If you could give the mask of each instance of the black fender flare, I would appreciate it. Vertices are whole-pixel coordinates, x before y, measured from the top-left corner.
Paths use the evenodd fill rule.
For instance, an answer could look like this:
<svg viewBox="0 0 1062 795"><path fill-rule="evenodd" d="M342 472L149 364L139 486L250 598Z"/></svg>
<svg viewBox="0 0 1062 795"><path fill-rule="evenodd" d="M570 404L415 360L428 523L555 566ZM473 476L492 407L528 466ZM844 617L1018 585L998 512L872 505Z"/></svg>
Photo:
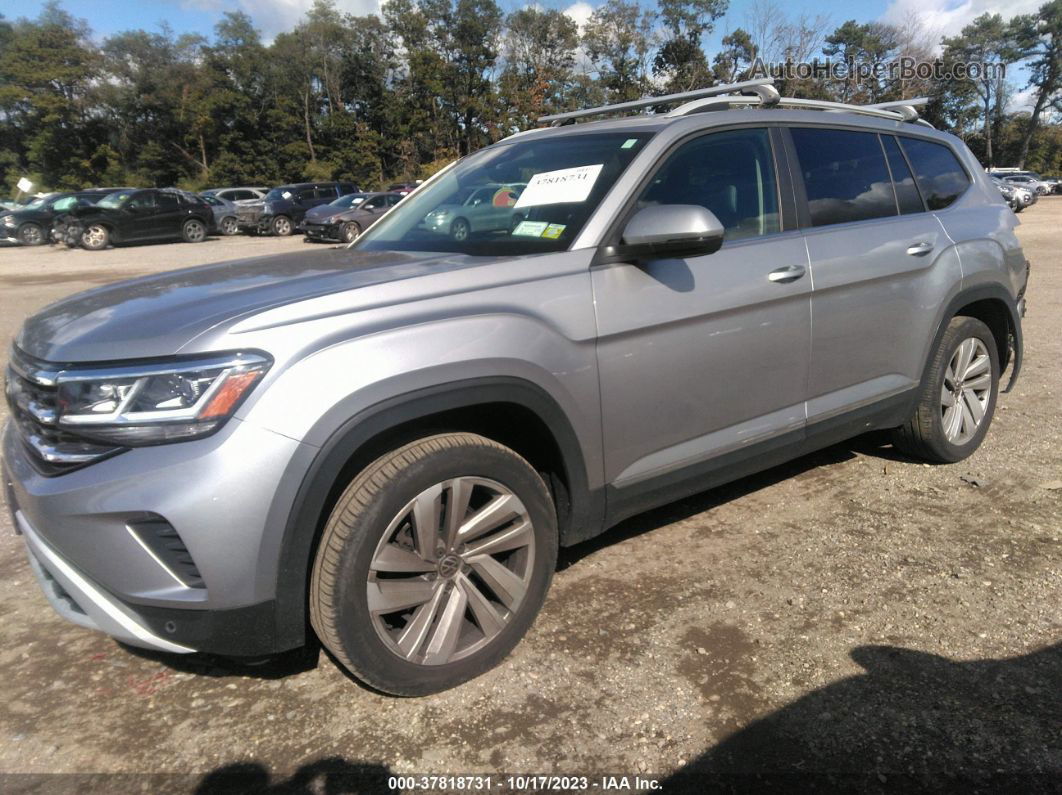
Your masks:
<svg viewBox="0 0 1062 795"><path fill-rule="evenodd" d="M541 387L519 378L498 377L470 379L423 389L389 399L361 411L340 425L316 452L306 470L293 502L286 510L280 544L275 595L276 645L278 650L300 646L306 640L308 580L324 509L341 472L358 452L375 437L401 425L450 410L470 408L490 403L513 403L533 412L552 432L564 463L570 494L571 527L581 536L589 528L600 529L604 515L604 490L590 491L583 451L569 419L557 402ZM273 504L270 514L279 507Z"/></svg>
<svg viewBox="0 0 1062 795"><path fill-rule="evenodd" d="M1009 393L1017 381L1023 360L1023 343L1021 319L1016 300L1001 284L984 284L962 290L949 301L938 320L932 345L929 347L923 369L922 383L925 383L931 361L950 320L966 305L982 300L998 300L1006 307L1008 315L1009 330L1013 340L1013 357L1011 373L1007 386L1001 391ZM1005 347L1001 362L1001 369L1006 369L1009 353Z"/></svg>

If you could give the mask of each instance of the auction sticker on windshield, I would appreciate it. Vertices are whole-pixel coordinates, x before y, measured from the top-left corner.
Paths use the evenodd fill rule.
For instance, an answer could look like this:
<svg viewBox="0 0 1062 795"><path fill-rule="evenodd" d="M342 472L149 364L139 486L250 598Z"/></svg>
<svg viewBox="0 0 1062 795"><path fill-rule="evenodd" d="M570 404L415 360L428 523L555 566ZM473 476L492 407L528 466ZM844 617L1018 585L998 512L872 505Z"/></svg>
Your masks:
<svg viewBox="0 0 1062 795"><path fill-rule="evenodd" d="M515 205L516 208L563 203L576 203L586 201L603 167L603 163L535 174L529 181Z"/></svg>

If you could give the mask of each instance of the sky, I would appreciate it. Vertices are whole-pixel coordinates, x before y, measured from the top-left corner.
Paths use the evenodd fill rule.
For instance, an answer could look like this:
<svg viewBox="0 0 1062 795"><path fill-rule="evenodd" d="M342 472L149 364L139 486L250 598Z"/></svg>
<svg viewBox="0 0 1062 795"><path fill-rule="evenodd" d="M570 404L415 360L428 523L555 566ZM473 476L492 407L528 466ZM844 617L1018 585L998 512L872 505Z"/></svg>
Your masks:
<svg viewBox="0 0 1062 795"><path fill-rule="evenodd" d="M280 32L294 27L314 0L63 0L63 6L74 16L86 19L98 39L117 32L132 29L156 30L165 23L178 33L197 33L210 37L215 24L226 10L241 10L249 14L267 42ZM879 21L901 23L911 11L918 12L928 28L940 35L953 35L982 13L1000 13L1006 18L1034 11L1045 0L776 0L790 17L826 15L832 29L850 18L860 22ZM603 0L497 0L505 13L530 4L563 10L578 22L583 22ZM733 29L748 25L749 9L757 0L731 0L729 9L705 43L710 57L719 47L721 38ZM378 13L382 0L335 0L341 10L356 14ZM6 17L36 17L46 0L21 0L16 12L0 5L0 12ZM1027 88L1012 99L1011 108L1028 104L1029 92ZM1024 83L1025 75L1020 71L1010 82ZM650 5L654 0L642 0L643 5Z"/></svg>

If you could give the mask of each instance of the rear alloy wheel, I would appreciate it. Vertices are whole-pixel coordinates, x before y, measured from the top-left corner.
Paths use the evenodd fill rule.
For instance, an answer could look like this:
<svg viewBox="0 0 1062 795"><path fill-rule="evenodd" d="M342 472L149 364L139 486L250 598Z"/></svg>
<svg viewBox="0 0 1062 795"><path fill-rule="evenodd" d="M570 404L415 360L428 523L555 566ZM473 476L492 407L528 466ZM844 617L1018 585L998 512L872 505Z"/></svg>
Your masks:
<svg viewBox="0 0 1062 795"><path fill-rule="evenodd" d="M344 224L341 230L341 241L348 244L355 240L360 236L361 232L360 226L355 222L349 222Z"/></svg>
<svg viewBox="0 0 1062 795"><path fill-rule="evenodd" d="M196 243L204 241L207 235L206 225L202 221L193 218L184 222L182 229L182 238L185 242L192 243Z"/></svg>
<svg viewBox="0 0 1062 795"><path fill-rule="evenodd" d="M462 218L458 218L453 221L450 230L450 234L453 240L460 242L466 241L469 237L470 233L470 226L468 221Z"/></svg>
<svg viewBox="0 0 1062 795"><path fill-rule="evenodd" d="M102 250L108 245L109 239L109 230L101 224L96 223L88 226L81 235L81 245L85 248L91 250Z"/></svg>
<svg viewBox="0 0 1062 795"><path fill-rule="evenodd" d="M271 230L274 235L279 236L288 236L292 233L293 227L290 219L285 216L276 216L271 223Z"/></svg>
<svg viewBox="0 0 1062 795"><path fill-rule="evenodd" d="M316 557L311 580L311 621L323 644L351 672L375 688L399 695L423 695L455 686L496 666L525 634L543 602L556 560L557 536L555 513L547 488L538 473L518 454L482 436L454 433L425 438L383 456L358 475L340 497L328 521Z"/></svg>
<svg viewBox="0 0 1062 795"><path fill-rule="evenodd" d="M956 462L969 456L979 447L991 422L997 397L1000 368L996 342L989 328L979 319L960 316L952 319L946 329L921 390L916 411L908 421L894 432L894 442L898 448L916 457L943 463Z"/></svg>
<svg viewBox="0 0 1062 795"><path fill-rule="evenodd" d="M221 232L224 236L232 236L237 234L239 230L236 218L230 216L222 219L219 228Z"/></svg>
<svg viewBox="0 0 1062 795"><path fill-rule="evenodd" d="M34 223L25 223L19 229L17 234L19 242L23 245L28 246L36 246L45 243L45 236L42 227Z"/></svg>

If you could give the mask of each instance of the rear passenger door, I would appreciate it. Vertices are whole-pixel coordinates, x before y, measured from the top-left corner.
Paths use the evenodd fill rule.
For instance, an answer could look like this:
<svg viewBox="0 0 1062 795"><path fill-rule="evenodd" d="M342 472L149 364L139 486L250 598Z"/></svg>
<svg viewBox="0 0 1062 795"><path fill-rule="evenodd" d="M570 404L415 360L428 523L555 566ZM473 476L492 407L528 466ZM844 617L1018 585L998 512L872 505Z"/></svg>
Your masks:
<svg viewBox="0 0 1062 795"><path fill-rule="evenodd" d="M171 238L179 235L184 218L188 215L187 208L182 206L180 198L176 193L169 191L159 191L157 198L157 207L153 229L153 236L161 238Z"/></svg>
<svg viewBox="0 0 1062 795"><path fill-rule="evenodd" d="M865 130L812 127L790 128L798 200L804 212L805 235L814 287L808 410L809 433L815 423L907 392L919 384L927 344L933 335L941 293L961 279L958 261L940 224L926 209L905 157L894 136Z"/></svg>

